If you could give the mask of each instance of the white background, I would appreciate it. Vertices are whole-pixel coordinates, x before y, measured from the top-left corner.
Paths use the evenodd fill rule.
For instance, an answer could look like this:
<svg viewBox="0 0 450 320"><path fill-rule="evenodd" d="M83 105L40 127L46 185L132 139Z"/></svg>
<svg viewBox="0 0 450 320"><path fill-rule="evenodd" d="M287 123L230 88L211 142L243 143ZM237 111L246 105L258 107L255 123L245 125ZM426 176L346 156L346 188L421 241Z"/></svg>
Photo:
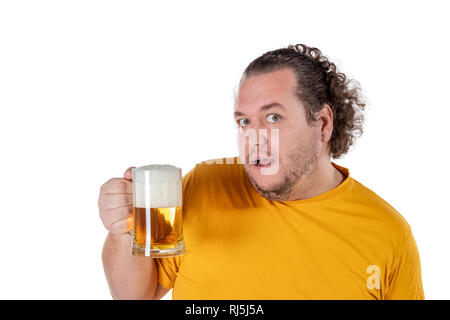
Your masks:
<svg viewBox="0 0 450 320"><path fill-rule="evenodd" d="M381 196L399 211L411 225L420 252L425 295L426 299L449 299L450 241L448 148L450 49L447 32L450 28L444 1L322 1L318 2L284 1L167 1L163 3L151 1L0 1L0 118L1 164L0 195L1 228L0 299L111 299L100 259L106 232L98 215L97 203L100 185L112 177L121 177L126 167L157 163L169 163L182 167L184 174L197 163L207 159L237 155L236 134L232 116L233 92L244 68L256 57L267 51L297 43L318 47L350 77L360 82L369 103L364 133L346 157L335 162L350 169L351 175Z"/></svg>

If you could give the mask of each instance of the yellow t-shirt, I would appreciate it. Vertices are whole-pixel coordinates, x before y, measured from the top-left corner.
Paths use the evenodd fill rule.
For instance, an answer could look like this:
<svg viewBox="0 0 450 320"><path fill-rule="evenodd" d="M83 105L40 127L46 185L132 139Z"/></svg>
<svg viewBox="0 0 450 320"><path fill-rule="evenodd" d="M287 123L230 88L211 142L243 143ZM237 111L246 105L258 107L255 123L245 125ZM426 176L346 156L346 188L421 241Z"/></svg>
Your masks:
<svg viewBox="0 0 450 320"><path fill-rule="evenodd" d="M331 163L347 177L340 185L324 193L309 199L292 201L270 201L263 197L253 188L241 164L234 158L214 159L215 164L199 163L183 177L183 229L186 252L182 256L156 259L158 282L167 289L173 288L172 299L365 299L424 299L419 253L410 227L403 217L384 200L349 175L349 169ZM231 160L234 164L225 164Z"/></svg>

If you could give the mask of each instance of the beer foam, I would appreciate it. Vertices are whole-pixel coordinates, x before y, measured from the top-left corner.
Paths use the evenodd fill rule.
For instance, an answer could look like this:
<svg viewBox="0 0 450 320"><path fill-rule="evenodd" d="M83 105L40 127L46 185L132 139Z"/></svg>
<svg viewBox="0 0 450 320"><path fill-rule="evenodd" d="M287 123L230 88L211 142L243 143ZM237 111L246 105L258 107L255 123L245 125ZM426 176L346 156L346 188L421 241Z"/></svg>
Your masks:
<svg viewBox="0 0 450 320"><path fill-rule="evenodd" d="M133 203L134 207L147 208L151 208L174 207L182 205L182 182L181 169L171 165L161 165L155 164L153 165L142 166L133 170Z"/></svg>

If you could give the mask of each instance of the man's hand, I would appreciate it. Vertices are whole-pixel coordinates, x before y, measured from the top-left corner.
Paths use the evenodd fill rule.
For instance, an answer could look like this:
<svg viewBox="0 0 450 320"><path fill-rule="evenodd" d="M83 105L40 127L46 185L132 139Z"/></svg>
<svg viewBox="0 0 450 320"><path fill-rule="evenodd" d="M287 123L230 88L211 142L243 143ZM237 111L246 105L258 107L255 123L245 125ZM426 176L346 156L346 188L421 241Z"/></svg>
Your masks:
<svg viewBox="0 0 450 320"><path fill-rule="evenodd" d="M136 167L129 167L124 173L123 178L113 178L109 180L101 186L98 204L100 217L106 229L113 234L127 234L134 226L132 213L133 199L132 174L131 170Z"/></svg>

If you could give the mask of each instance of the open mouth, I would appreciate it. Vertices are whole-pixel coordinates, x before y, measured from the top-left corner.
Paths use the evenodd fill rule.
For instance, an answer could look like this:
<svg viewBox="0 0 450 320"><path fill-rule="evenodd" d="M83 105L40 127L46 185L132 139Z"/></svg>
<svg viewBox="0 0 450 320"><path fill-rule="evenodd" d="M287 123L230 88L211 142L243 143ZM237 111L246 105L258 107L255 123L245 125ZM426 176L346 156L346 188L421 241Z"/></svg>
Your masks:
<svg viewBox="0 0 450 320"><path fill-rule="evenodd" d="M251 166L256 167L262 168L264 167L268 167L274 162L270 159L263 158L265 159L257 159L251 162Z"/></svg>

